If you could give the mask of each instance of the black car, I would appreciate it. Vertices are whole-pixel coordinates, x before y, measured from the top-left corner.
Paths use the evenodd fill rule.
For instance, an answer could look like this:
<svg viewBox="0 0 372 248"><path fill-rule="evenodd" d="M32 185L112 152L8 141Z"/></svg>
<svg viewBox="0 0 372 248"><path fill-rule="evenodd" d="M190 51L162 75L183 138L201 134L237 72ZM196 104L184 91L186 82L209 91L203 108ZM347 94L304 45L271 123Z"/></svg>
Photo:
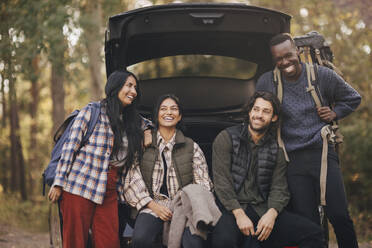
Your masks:
<svg viewBox="0 0 372 248"><path fill-rule="evenodd" d="M190 4L173 4L153 6L130 11L110 17L105 38L105 53L107 78L115 69L126 68L135 72L140 78L140 84L142 95L140 110L143 115L150 117L153 106L158 96L167 93L174 93L179 97L184 108L183 119L186 125L186 135L190 137L201 146L206 156L208 164L211 167L211 145L216 135L223 129L240 121L245 117L242 108L255 89L255 82L261 74L273 68L268 42L270 38L276 34L284 32L290 32L290 16L284 13L268 9L241 4L209 3L194 3ZM58 234L58 221L54 221L51 226L52 240L60 238Z"/></svg>
<svg viewBox="0 0 372 248"><path fill-rule="evenodd" d="M149 115L158 96L167 93L174 93L179 97L185 110L183 118L187 127L186 135L193 138L203 148L209 163L211 152L210 145L217 134L224 128L242 120L242 107L255 89L255 82L260 75L273 67L268 41L275 34L290 31L290 16L277 11L241 4L192 3L194 4L173 4L148 7L134 10L110 17L106 34L105 51L107 76L116 69L123 68L131 69L135 65L142 65L141 69L143 76L139 72L140 80L140 86L143 93L140 109L145 116ZM184 64L175 69L168 68L175 59ZM156 70L156 66L164 69L159 73L152 73L145 70ZM201 66L199 70L194 68L196 63Z"/></svg>

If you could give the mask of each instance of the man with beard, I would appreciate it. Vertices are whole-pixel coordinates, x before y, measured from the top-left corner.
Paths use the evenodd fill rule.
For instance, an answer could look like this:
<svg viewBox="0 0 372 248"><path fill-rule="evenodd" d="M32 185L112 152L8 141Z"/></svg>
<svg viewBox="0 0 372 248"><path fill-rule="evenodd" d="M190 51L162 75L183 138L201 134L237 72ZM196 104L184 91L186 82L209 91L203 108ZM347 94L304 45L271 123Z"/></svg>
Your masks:
<svg viewBox="0 0 372 248"><path fill-rule="evenodd" d="M273 37L270 42L270 47L274 64L280 70L283 92L281 133L289 159L287 176L289 188L291 195L291 208L297 213L319 224L320 220L318 209L320 198L320 177L323 142L321 135L322 129L333 121L342 119L356 109L360 103L361 99L360 95L338 75L332 70L322 66L318 66L316 84L318 88L318 94L323 101L323 107L316 107L308 87L306 64L299 62L299 52L290 34L284 33ZM324 209L327 216L333 226L337 239L339 248L354 248L358 246L353 224L348 212L344 186L338 158L333 145L327 145L326 139L324 148L328 149L328 153L324 153L323 163L327 163L326 182L322 181L322 191L326 205ZM265 90L276 94L278 85L273 80L273 72L267 72L260 77L255 90ZM334 106L332 110L329 106Z"/></svg>
<svg viewBox="0 0 372 248"><path fill-rule="evenodd" d="M241 244L251 248L259 246L266 247L283 247L287 245L298 245L302 248L320 248L323 241L322 231L320 227L306 218L290 213L282 209L287 205L289 198L286 175L287 166L282 149L278 146L276 136L276 128L279 117L280 105L278 98L270 92L256 92L247 105L247 119L240 125L230 127L220 133L216 138L213 144L213 176L216 194L223 214L216 226L212 235L212 247L217 248L240 247Z"/></svg>

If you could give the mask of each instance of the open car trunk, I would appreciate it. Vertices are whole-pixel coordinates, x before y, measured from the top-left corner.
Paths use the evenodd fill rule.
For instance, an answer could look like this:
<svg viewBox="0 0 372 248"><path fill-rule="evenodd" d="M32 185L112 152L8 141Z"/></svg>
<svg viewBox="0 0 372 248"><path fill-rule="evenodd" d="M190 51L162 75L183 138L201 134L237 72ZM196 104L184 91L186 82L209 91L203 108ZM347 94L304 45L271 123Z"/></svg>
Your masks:
<svg viewBox="0 0 372 248"><path fill-rule="evenodd" d="M266 69L270 68L271 60L267 44L269 39L275 34L283 32L289 32L290 26L290 16L280 12L242 4L227 4L207 3L199 4L173 4L154 6L131 11L110 17L106 34L106 42L105 46L107 75L116 69L125 67L149 59L182 54L211 54L234 57L249 60L263 65Z"/></svg>
<svg viewBox="0 0 372 248"><path fill-rule="evenodd" d="M183 118L187 128L186 135L198 142L204 151L210 167L211 165L211 144L216 135L223 129L243 120L242 108L254 91L255 81L259 75L272 68L271 57L268 42L271 37L276 34L290 31L290 16L277 11L241 4L201 3L173 4L154 6L138 9L110 17L106 34L105 51L107 77L115 70L124 68L144 61L171 56L195 54L202 55L216 55L237 58L255 63L257 67L255 75L250 78L245 79L209 77L194 75L187 77L164 77L141 80L140 84L142 95L140 110L142 114L149 117L157 98L161 95L167 93L173 93L178 96L185 110Z"/></svg>

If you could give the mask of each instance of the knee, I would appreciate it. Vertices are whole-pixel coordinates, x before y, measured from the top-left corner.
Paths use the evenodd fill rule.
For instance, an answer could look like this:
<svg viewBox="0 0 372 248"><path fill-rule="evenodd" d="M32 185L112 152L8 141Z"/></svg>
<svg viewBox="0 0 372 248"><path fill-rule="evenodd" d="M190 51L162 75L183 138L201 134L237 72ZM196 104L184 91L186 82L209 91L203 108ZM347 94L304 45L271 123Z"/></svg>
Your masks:
<svg viewBox="0 0 372 248"><path fill-rule="evenodd" d="M189 230L189 228L186 228L183 235L182 240L182 247L185 248L200 248L204 247L204 244L205 242L200 236L196 235L192 235Z"/></svg>
<svg viewBox="0 0 372 248"><path fill-rule="evenodd" d="M352 223L352 221L347 211L343 212L339 212L330 214L327 216L329 220L332 224L333 226L338 225L346 225L350 223Z"/></svg>
<svg viewBox="0 0 372 248"><path fill-rule="evenodd" d="M241 235L240 231L237 225L236 224L235 217L231 214L233 213L223 213L221 217L217 223L212 233L210 242L213 248L220 248L239 247L237 246Z"/></svg>
<svg viewBox="0 0 372 248"><path fill-rule="evenodd" d="M211 243L213 248L222 248L235 247L235 242L237 242L233 239L232 235L228 235L225 233L218 233L214 232L212 235L211 239Z"/></svg>
<svg viewBox="0 0 372 248"><path fill-rule="evenodd" d="M325 243L325 239L323 231L319 228L316 232L310 234L300 242L300 247L305 247L316 248L323 247Z"/></svg>
<svg viewBox="0 0 372 248"><path fill-rule="evenodd" d="M134 230L132 238L133 248L144 248L153 247L153 245L155 242L155 238L152 238L152 235L150 235L144 232Z"/></svg>
<svg viewBox="0 0 372 248"><path fill-rule="evenodd" d="M153 242L148 239L147 239L144 237L138 237L134 236L132 237L133 247L136 248L146 248L151 247L153 246Z"/></svg>
<svg viewBox="0 0 372 248"><path fill-rule="evenodd" d="M141 214L137 217L136 222L134 228L132 239L133 247L136 248L144 248L153 247L156 242L156 240L159 235L162 231L163 222L159 219L155 217L150 214Z"/></svg>

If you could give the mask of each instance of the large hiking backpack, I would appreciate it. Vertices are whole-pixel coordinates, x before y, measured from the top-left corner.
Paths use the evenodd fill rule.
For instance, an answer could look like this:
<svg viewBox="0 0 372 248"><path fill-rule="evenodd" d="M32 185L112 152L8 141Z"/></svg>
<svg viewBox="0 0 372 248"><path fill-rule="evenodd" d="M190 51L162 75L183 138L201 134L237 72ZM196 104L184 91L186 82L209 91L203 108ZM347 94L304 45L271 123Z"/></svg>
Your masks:
<svg viewBox="0 0 372 248"><path fill-rule="evenodd" d="M311 87L310 80L314 90L309 90L314 100L317 107L322 106L323 102L322 97L319 90L319 82L317 82L317 69L318 65L324 66L329 68L333 70L342 77L343 73L332 63L334 56L332 51L328 43L326 42L324 37L316 31L312 31L302 36L293 37L296 45L300 51L300 60L307 65L306 71L310 71L310 75L308 75L309 84L309 88ZM334 143L339 144L343 142L343 137L338 128L337 122L336 121L332 123L335 132ZM329 106L332 108L334 106Z"/></svg>
<svg viewBox="0 0 372 248"><path fill-rule="evenodd" d="M64 144L68 138L70 134L70 130L73 123L75 119L80 111L79 110L75 110L67 117L61 125L56 132L54 136L54 140L55 144L51 153L51 157L50 161L47 166L42 175L43 177L43 195L45 195L45 184L48 184L50 186L53 184L56 172L57 165L61 157L62 149ZM91 117L88 123L87 131L83 137L80 146L81 148L87 142L92 133L100 115L100 106L101 106L99 102L92 102L87 105L91 110Z"/></svg>
<svg viewBox="0 0 372 248"><path fill-rule="evenodd" d="M298 48L300 52L300 60L305 63L312 64L316 64L320 65L325 66L333 70L342 77L342 72L332 63L333 61L334 55L328 43L326 42L324 37L316 31L312 31L302 36L298 36L294 37L295 44Z"/></svg>

